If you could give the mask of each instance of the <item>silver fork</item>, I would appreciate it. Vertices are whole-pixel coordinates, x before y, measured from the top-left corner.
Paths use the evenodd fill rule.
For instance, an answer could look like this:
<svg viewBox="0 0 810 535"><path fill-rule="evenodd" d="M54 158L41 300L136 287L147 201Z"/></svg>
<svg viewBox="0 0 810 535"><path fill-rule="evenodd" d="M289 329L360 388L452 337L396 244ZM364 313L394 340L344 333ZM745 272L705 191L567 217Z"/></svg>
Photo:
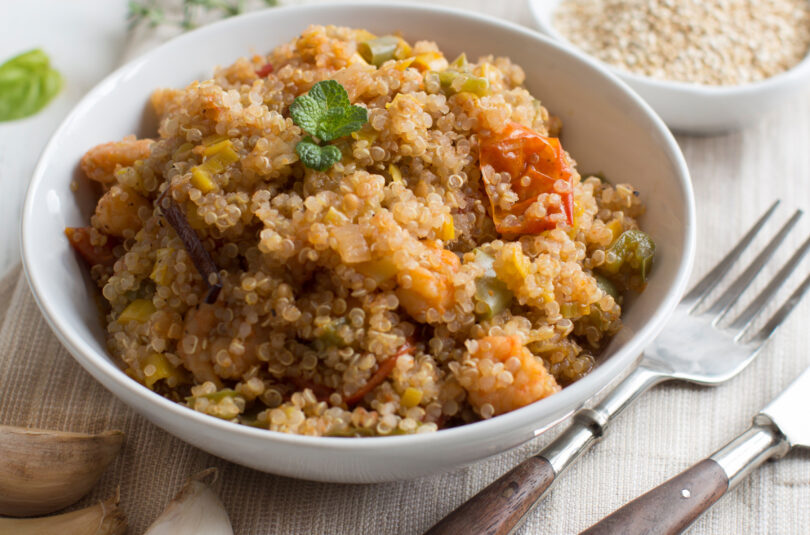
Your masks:
<svg viewBox="0 0 810 535"><path fill-rule="evenodd" d="M513 533L557 477L566 469L604 433L610 421L642 393L661 382L675 379L705 385L715 385L731 379L751 362L777 328L790 313L810 286L809 275L758 332L751 333L750 325L792 272L810 248L810 237L805 241L753 301L729 325L721 325L721 321L776 250L803 213L797 210L750 264L719 297L704 310L699 307L739 258L777 208L778 200L760 218L733 249L682 299L663 330L646 350L638 366L595 407L577 411L567 429L536 455L523 462L485 488L431 528L425 535L472 534L503 535Z"/></svg>

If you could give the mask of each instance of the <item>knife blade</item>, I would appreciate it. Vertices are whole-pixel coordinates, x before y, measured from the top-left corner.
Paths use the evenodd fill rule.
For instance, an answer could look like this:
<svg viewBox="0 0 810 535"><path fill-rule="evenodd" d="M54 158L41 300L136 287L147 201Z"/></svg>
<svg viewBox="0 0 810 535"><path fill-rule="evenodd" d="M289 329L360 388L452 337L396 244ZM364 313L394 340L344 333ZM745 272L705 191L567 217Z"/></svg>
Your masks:
<svg viewBox="0 0 810 535"><path fill-rule="evenodd" d="M792 447L810 447L810 417L807 412L810 401L810 368L807 368L785 389L754 417L753 423L749 429L710 456L653 489L626 504L584 531L581 535L623 534L628 535L653 533L667 535L681 533L701 514L766 460L782 458Z"/></svg>
<svg viewBox="0 0 810 535"><path fill-rule="evenodd" d="M807 411L810 406L810 367L797 378L779 395L774 399L756 416L760 419L766 418L783 433L791 447L810 447L810 416Z"/></svg>

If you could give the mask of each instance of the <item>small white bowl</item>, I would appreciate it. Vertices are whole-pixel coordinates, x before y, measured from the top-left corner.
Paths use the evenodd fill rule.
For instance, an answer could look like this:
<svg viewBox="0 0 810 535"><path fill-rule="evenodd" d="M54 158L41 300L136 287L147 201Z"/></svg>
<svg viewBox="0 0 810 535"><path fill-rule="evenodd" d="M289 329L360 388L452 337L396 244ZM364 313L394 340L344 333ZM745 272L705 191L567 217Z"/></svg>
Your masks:
<svg viewBox="0 0 810 535"><path fill-rule="evenodd" d="M714 86L662 80L631 73L600 61L635 90L661 117L671 129L678 132L707 135L742 128L750 125L798 95L810 85L810 54L798 64L789 70L759 82L730 86ZM528 0L539 30L565 46L586 54L554 28L553 19L557 7L562 0Z"/></svg>
<svg viewBox="0 0 810 535"><path fill-rule="evenodd" d="M116 396L160 427L201 449L245 466L288 476L335 482L373 482L418 477L456 468L517 446L566 417L614 379L628 371L646 344L657 334L682 293L690 272L695 240L694 204L688 171L675 140L655 113L620 81L602 67L520 26L457 10L385 2L380 4L350 3L276 8L207 26L176 39L114 72L84 98L54 134L37 165L23 210L22 251L26 273L37 302L56 335L79 363ZM507 55L527 69L527 87L564 121L563 143L584 170L600 171L618 181L634 183L649 209L642 224L658 243L655 268L647 288L626 310L624 327L591 374L549 398L496 418L430 434L354 439L290 435L235 424L199 413L158 395L126 376L107 353L103 328L92 294L97 291L63 234L64 227L86 225L96 201L86 180L79 176L76 163L89 147L130 134L154 135L155 125L144 121L149 94L157 87L182 87L192 81L209 77L215 65L228 65L240 56L264 52L293 38L311 23L364 27L379 34L400 30L408 40L435 39L450 57L464 51L472 57L488 54ZM73 178L81 185L76 193L70 190Z"/></svg>

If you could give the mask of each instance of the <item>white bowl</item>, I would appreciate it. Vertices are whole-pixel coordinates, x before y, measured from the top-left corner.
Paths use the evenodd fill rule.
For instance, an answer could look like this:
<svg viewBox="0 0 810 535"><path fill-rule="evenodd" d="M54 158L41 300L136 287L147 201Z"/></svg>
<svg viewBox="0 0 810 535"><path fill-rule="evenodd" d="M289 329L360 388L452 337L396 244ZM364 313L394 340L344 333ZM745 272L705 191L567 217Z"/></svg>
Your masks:
<svg viewBox="0 0 810 535"><path fill-rule="evenodd" d="M713 86L661 80L631 73L600 61L634 89L661 117L670 128L678 132L698 134L714 134L749 126L798 95L810 85L810 54L798 64L789 70L759 82L730 86ZM562 0L528 0L539 30L567 47L585 54L558 31L553 24L554 13Z"/></svg>
<svg viewBox="0 0 810 535"><path fill-rule="evenodd" d="M117 70L90 92L57 130L41 156L25 201L22 228L22 250L26 273L37 302L56 335L79 363L119 398L160 427L199 448L245 466L294 477L337 482L373 482L417 477L456 468L519 445L570 414L617 376L627 371L673 309L686 283L692 261L695 237L694 203L687 167L674 139L653 111L609 71L524 28L478 15L450 9L392 3L376 4L360 3L278 8L227 20L184 35ZM314 23L365 27L379 34L399 30L410 40L435 39L450 57L463 51L474 57L490 53L509 56L527 69L527 85L564 123L563 145L578 159L580 170L598 170L617 180L635 183L649 208L643 224L659 244L657 260L648 288L627 310L624 329L611 345L603 361L588 376L547 399L493 419L430 434L356 439L313 437L290 435L238 425L199 413L157 395L124 375L105 349L104 332L92 294L97 291L63 235L65 226L86 225L94 204L94 197L77 171L78 160L89 147L133 133L154 135L155 125L142 121L149 96L155 87L181 87L195 79L208 77L215 65L227 65L242 55L264 52L297 36L307 25ZM70 191L73 178L80 182L79 192Z"/></svg>

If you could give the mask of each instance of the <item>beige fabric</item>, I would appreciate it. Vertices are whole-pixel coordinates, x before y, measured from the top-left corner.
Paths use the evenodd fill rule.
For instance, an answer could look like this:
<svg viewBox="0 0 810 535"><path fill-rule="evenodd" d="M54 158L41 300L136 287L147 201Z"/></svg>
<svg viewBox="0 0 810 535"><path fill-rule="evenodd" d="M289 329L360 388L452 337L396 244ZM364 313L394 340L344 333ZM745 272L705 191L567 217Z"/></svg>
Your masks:
<svg viewBox="0 0 810 535"><path fill-rule="evenodd" d="M369 485L320 484L263 474L218 459L179 441L127 408L82 370L56 340L37 310L24 279L16 269L0 283L0 300L5 319L0 328L0 423L83 431L119 428L126 433L125 448L82 505L110 495L120 486L122 507L130 519L130 534L142 533L188 476L211 465L222 471L217 486L238 534L418 534L559 432L560 426L526 446L462 470L414 481ZM712 452L745 428L756 411L810 363L810 331L805 327L810 308L808 297L751 367L727 385L714 389L677 385L661 386L646 395L615 422L608 435L559 480L553 491L528 519L523 534L575 534L631 498ZM777 196L785 201L779 220L798 206L810 207L810 98L787 104L780 113L742 132L715 137L679 138L694 176L700 230L695 273L704 273L742 233L743 228ZM810 524L810 454L802 450L760 469L694 524L691 533L806 533ZM442 3L479 10L524 23L531 21L525 3L457 0ZM780 257L807 235L810 224L802 222ZM805 261L800 272L810 272L810 262Z"/></svg>

